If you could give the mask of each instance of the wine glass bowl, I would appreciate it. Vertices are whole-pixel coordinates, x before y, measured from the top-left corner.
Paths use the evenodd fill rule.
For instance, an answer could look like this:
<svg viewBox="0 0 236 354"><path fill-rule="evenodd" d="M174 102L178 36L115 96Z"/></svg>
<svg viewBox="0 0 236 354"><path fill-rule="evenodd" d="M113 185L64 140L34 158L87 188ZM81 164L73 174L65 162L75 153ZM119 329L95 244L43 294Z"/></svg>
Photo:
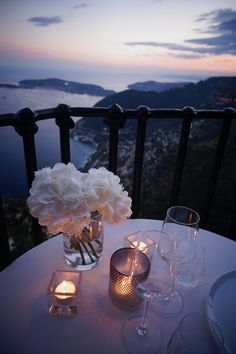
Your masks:
<svg viewBox="0 0 236 354"><path fill-rule="evenodd" d="M178 315L182 311L183 305L182 299L179 293L175 289L175 254L176 250L175 245L175 241L172 236L165 232L161 230L150 230L146 232L146 235L156 241L156 250L148 280L154 279L155 289L155 301L153 301L151 306L153 311L159 315L163 317L173 317Z"/></svg>
<svg viewBox="0 0 236 354"><path fill-rule="evenodd" d="M176 245L176 251L175 260L177 267L181 264L185 264L190 266L192 260L195 258L197 249L197 242L199 234L199 227L200 217L198 213L192 209L187 207L181 206L173 206L167 210L166 216L163 225L162 230L170 234L174 238ZM183 274L182 275L181 284L186 285L188 282L187 277L185 280Z"/></svg>

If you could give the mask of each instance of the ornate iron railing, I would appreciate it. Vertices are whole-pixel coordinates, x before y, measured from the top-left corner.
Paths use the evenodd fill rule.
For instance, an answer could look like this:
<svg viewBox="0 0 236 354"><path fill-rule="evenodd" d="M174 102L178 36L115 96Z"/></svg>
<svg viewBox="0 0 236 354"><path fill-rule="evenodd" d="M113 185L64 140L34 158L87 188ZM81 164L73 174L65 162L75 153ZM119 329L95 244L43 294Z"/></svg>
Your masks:
<svg viewBox="0 0 236 354"><path fill-rule="evenodd" d="M222 121L222 126L217 145L213 164L209 179L207 191L201 212L201 227L206 228L209 214L214 196L217 181L231 125L232 120L236 118L236 111L230 107L223 110L195 110L189 106L182 109L150 109L145 106L141 106L136 109L126 109L122 108L116 104L106 108L72 108L66 105L62 104L55 108L36 111L34 112L27 108L23 109L16 114L8 114L0 115L0 127L7 126L12 126L22 138L24 149L25 162L28 188L30 187L34 177L34 171L37 170L37 161L34 136L38 130L37 122L42 120L53 119L59 128L60 134L60 141L61 161L67 164L70 160L70 130L75 126L72 117L86 117L90 119L97 117L103 117L103 121L109 128L109 155L108 168L116 174L117 169L117 165L119 130L122 135L122 130L127 120L137 120L137 126L134 167L133 171L132 204L133 218L139 217L143 165L145 138L147 122L152 119L164 119L169 118L182 120L182 124L179 141L174 175L170 198L169 205L177 204L179 195L185 160L189 140L191 124L195 120L201 120L216 119ZM8 264L10 259L10 253L8 241L7 231L2 204L0 202L0 230L1 234L0 243L0 255L2 267ZM34 244L36 245L42 242L42 231L36 219L32 219L32 226L34 238ZM227 237L236 239L236 215L232 215L231 224L229 225Z"/></svg>

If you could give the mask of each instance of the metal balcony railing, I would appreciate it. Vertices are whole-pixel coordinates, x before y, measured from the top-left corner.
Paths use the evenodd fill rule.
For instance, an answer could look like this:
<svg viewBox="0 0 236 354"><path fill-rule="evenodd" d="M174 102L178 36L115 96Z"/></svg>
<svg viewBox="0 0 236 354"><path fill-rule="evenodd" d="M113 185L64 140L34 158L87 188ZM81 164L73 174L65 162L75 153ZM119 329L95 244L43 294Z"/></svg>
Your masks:
<svg viewBox="0 0 236 354"><path fill-rule="evenodd" d="M7 126L12 126L22 138L24 149L24 154L28 188L30 188L34 177L34 173L37 169L37 161L34 136L38 130L37 122L48 119L55 119L55 123L59 127L60 135L60 143L61 161L67 164L70 160L70 130L75 126L72 117L86 117L90 119L98 117L109 127L109 142L108 167L112 172L116 173L117 169L119 133L122 134L122 130L127 120L136 120L137 124L132 187L132 204L133 218L138 217L140 208L144 152L146 129L148 121L154 119L180 119L182 122L178 145L172 186L170 196L169 205L174 205L178 204L178 200L190 134L191 123L195 120L205 120L214 119L222 121L222 125L217 144L213 163L211 169L206 195L202 202L201 215L201 228L207 228L208 217L210 212L223 157L231 126L232 120L236 118L236 111L230 107L223 110L195 110L189 106L182 109L150 109L145 106L141 106L136 109L124 109L116 104L106 108L72 108L66 105L62 104L55 108L36 111L34 112L27 108L20 111L16 114L8 114L0 115L0 127ZM11 256L10 252L6 225L2 201L0 199L0 252L1 268L9 264ZM42 230L36 219L32 218L32 225L34 244L36 245L42 242ZM232 215L227 234L232 239L236 239L236 215Z"/></svg>

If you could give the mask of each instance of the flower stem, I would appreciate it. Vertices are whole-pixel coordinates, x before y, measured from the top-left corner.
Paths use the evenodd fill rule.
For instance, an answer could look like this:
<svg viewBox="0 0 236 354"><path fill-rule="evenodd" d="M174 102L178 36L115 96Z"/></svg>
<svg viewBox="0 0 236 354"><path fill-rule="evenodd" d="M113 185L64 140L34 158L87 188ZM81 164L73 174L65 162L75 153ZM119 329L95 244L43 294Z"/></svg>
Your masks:
<svg viewBox="0 0 236 354"><path fill-rule="evenodd" d="M102 242L101 241L96 239L95 242L100 246L102 246Z"/></svg>
<svg viewBox="0 0 236 354"><path fill-rule="evenodd" d="M91 250L93 255L97 258L98 258L98 256L92 244L92 243L88 238L86 234L85 236L87 239L86 241Z"/></svg>
<svg viewBox="0 0 236 354"><path fill-rule="evenodd" d="M74 235L71 239L71 247L79 251L83 265L89 264L91 262L86 262L85 253L85 251L87 255L92 263L97 259L99 258L99 257L96 251L96 245L97 243L100 247L102 246L102 242L95 237L97 236L93 234L92 235L90 230L89 230L86 226L78 236Z"/></svg>
<svg viewBox="0 0 236 354"><path fill-rule="evenodd" d="M94 263L94 260L91 255L89 251L87 246L86 246L85 242L82 242L81 240L81 242L89 257L92 263L93 261Z"/></svg>
<svg viewBox="0 0 236 354"><path fill-rule="evenodd" d="M87 265L86 264L83 252L82 248L79 241L78 243L77 243L77 244L80 254L81 254L82 262L83 265Z"/></svg>

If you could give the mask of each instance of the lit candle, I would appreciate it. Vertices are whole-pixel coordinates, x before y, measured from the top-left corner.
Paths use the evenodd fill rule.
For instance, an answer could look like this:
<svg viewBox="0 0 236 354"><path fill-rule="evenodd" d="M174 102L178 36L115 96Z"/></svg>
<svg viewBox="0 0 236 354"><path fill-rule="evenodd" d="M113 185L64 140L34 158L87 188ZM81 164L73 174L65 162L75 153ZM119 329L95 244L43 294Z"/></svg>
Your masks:
<svg viewBox="0 0 236 354"><path fill-rule="evenodd" d="M144 253L148 252L147 251L147 246L148 246L145 242L141 241L134 241L132 244L134 248L139 248L137 249Z"/></svg>
<svg viewBox="0 0 236 354"><path fill-rule="evenodd" d="M114 285L115 291L118 295L122 296L127 297L131 296L132 294L131 280L130 277L125 277L121 280L119 279Z"/></svg>
<svg viewBox="0 0 236 354"><path fill-rule="evenodd" d="M122 248L115 251L112 256L110 262L109 296L113 304L119 308L126 309L134 309L143 301L141 297L136 294L135 289L135 285L146 280L150 269L150 263L146 255L145 255L136 248L130 246L128 247Z"/></svg>
<svg viewBox="0 0 236 354"><path fill-rule="evenodd" d="M58 299L63 300L71 297L71 296L67 294L69 294L73 295L75 292L75 285L72 281L64 280L62 282L58 284L55 290L55 295ZM59 295L56 293L63 293L68 295Z"/></svg>

